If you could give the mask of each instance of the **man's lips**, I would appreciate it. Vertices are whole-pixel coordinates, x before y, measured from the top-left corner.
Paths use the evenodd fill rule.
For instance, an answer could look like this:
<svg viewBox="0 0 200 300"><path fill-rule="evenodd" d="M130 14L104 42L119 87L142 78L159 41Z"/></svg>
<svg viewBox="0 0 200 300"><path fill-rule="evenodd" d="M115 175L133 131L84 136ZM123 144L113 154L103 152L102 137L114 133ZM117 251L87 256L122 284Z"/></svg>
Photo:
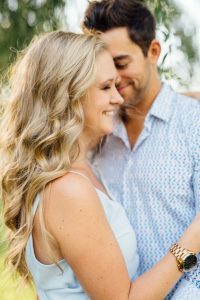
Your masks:
<svg viewBox="0 0 200 300"><path fill-rule="evenodd" d="M129 86L129 84L125 84L127 85L118 86L117 89L120 94L125 88Z"/></svg>

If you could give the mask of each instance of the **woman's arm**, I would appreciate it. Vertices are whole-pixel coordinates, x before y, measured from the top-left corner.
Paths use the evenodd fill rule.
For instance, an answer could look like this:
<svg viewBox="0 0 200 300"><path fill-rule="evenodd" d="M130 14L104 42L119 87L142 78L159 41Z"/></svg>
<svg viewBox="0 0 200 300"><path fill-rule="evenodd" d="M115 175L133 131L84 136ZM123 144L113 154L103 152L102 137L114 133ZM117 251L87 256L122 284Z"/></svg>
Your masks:
<svg viewBox="0 0 200 300"><path fill-rule="evenodd" d="M169 252L159 261L156 265L146 272L135 281L131 285L130 299L135 300L133 299L142 300L146 299L150 300L152 299L160 300L164 299L164 298L173 287L177 281L178 281L182 274L178 269L176 260L174 256ZM179 245L191 251L196 253L200 251L200 219L200 215L198 214L191 225L188 228L178 242Z"/></svg>
<svg viewBox="0 0 200 300"><path fill-rule="evenodd" d="M52 184L51 191L52 196L45 205L45 219L50 221L47 224L47 228L52 234L58 242L62 255L73 270L76 276L91 299L100 300L108 300L115 299L123 300L128 298L130 287L130 281L125 262L120 250L119 246L115 238L105 215L102 205L94 188L89 181L73 173L66 175L67 181L64 177L57 180Z"/></svg>
<svg viewBox="0 0 200 300"><path fill-rule="evenodd" d="M61 178L54 183L52 189L52 196L45 211L45 219L51 220L48 223L48 229L58 241L62 254L73 270L83 287L91 298L97 300L117 300L125 300L129 299L134 300L158 300L163 299L170 290L182 275L180 271L178 271L175 257L169 252L164 258L150 270L140 277L135 281L131 283L128 274L126 266L118 244L115 238L107 220L103 209L96 192L89 182L82 178L74 180L73 173L66 178ZM197 223L200 228L200 221L196 221L195 225L191 226L184 235L179 244L194 251L200 251L200 243L196 241L196 236L200 229L196 229Z"/></svg>

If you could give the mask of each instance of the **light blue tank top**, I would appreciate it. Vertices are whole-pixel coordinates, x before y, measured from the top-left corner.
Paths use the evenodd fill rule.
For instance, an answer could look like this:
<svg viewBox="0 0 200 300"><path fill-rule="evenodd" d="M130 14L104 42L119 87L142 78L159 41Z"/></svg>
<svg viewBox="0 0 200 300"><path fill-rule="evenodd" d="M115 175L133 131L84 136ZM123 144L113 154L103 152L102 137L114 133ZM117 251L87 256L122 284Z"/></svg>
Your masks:
<svg viewBox="0 0 200 300"><path fill-rule="evenodd" d="M86 300L90 299L82 287L66 260L59 261L59 265L62 267L63 272L54 264L46 265L38 261L34 252L32 235L30 235L26 248L26 261L33 278L39 298L41 300ZM106 215L108 221L110 225L121 250L129 273L130 279L135 279L138 265L138 257L136 249L136 239L135 234L127 218L123 208L120 203L110 199L107 195L98 189L95 188ZM41 199L38 193L33 206L33 213L34 215Z"/></svg>

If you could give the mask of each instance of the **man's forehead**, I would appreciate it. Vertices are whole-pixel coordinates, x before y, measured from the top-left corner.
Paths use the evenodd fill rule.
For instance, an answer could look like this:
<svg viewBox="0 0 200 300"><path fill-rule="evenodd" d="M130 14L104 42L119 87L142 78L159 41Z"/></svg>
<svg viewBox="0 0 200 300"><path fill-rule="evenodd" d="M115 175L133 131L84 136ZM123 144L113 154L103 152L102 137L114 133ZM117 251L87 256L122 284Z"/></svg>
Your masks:
<svg viewBox="0 0 200 300"><path fill-rule="evenodd" d="M120 35L126 36L126 37L130 36L128 34L128 29L125 27L116 27L112 28L106 31L101 33L101 34L105 35L104 34L108 36L117 37Z"/></svg>
<svg viewBox="0 0 200 300"><path fill-rule="evenodd" d="M119 57L125 56L131 54L132 51L134 47L134 43L131 40L125 27L121 27L119 28L115 28L107 31L100 34L100 38L104 41L108 48L108 49L113 57Z"/></svg>

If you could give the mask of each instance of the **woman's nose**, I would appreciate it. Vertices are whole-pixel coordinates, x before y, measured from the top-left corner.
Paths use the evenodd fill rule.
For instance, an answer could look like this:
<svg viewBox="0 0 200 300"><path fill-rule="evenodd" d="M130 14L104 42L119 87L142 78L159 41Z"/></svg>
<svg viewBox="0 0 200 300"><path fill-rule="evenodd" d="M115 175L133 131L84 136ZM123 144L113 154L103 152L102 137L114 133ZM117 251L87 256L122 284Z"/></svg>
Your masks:
<svg viewBox="0 0 200 300"><path fill-rule="evenodd" d="M115 86L114 91L114 92L111 98L111 103L113 104L117 104L121 105L124 101L124 100L117 90Z"/></svg>

